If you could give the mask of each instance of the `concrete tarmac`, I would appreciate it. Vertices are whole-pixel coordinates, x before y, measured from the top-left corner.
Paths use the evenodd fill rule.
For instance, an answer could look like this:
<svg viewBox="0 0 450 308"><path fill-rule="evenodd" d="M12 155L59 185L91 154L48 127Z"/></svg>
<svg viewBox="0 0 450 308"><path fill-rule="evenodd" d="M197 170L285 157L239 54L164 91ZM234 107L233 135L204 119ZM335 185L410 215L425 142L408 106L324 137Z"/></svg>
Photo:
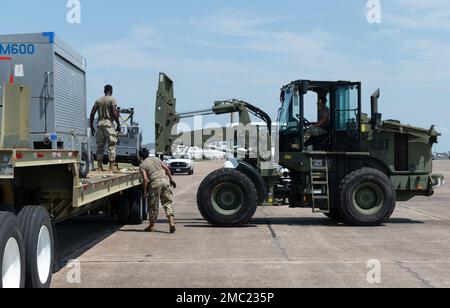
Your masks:
<svg viewBox="0 0 450 308"><path fill-rule="evenodd" d="M391 221L380 227L351 227L336 223L320 214L312 214L310 209L290 209L286 207L260 207L249 226L238 228L217 228L209 226L202 218L197 209L196 196L198 186L208 173L221 167L223 163L213 162L197 163L195 176L175 176L179 187L175 193L175 208L178 231L171 236L162 208L156 234L143 233L147 223L140 226L118 226L115 221L102 216L77 218L57 226L57 233L61 243L61 257L65 264L73 258L80 262L74 267L64 267L54 275L52 286L57 288L116 287L172 287L176 288L217 287L233 288L298 287L314 288L319 287L416 287L421 288L450 287L450 189L449 184L439 189L432 198L418 197L406 203L399 203ZM434 173L443 173L450 181L450 161L435 161ZM73 269L79 266L81 283L73 283L74 274Z"/></svg>

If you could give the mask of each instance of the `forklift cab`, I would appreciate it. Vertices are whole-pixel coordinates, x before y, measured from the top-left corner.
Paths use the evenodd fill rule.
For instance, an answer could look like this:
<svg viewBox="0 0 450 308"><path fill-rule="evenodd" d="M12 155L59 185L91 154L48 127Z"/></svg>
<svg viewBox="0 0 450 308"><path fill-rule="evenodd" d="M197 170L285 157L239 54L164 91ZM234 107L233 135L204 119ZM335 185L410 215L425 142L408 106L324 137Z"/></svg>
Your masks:
<svg viewBox="0 0 450 308"><path fill-rule="evenodd" d="M278 121L279 125L279 134L280 152L301 152L312 151L351 152L359 151L360 147L361 90L361 82L345 82L341 81L335 82L313 81L299 80L282 87L280 99L282 105L279 111ZM306 113L307 108L311 109L320 100L325 102L328 113L328 121L322 121L324 112L317 110L317 119L313 119L310 114ZM316 130L319 125L321 134L317 136L309 136L312 130Z"/></svg>

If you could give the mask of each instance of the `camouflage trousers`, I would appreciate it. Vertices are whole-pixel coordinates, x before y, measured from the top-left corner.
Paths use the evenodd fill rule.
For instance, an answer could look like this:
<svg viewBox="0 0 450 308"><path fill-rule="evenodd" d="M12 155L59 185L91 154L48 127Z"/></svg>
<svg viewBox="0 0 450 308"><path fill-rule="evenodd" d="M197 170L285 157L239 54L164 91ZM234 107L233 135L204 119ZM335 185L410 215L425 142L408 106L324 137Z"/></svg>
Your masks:
<svg viewBox="0 0 450 308"><path fill-rule="evenodd" d="M148 197L149 211L149 218L150 222L156 222L159 214L159 206L160 201L165 211L167 217L174 216L173 206L173 194L171 189L169 180L158 180L152 184L152 194Z"/></svg>
<svg viewBox="0 0 450 308"><path fill-rule="evenodd" d="M98 149L97 150L97 157L104 155L106 145L108 145L109 155L109 161L113 163L116 159L116 151L117 137L117 133L112 124L110 120L103 120L98 122L96 141Z"/></svg>
<svg viewBox="0 0 450 308"><path fill-rule="evenodd" d="M318 137L327 134L327 131L320 127L317 127L313 126L305 130L305 136L314 137Z"/></svg>

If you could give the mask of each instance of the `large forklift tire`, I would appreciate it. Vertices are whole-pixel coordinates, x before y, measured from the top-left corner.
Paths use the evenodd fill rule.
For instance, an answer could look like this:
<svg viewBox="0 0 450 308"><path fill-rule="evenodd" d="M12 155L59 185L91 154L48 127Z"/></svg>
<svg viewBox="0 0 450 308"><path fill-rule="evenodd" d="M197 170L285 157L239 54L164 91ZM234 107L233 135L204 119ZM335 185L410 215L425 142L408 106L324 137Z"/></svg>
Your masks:
<svg viewBox="0 0 450 308"><path fill-rule="evenodd" d="M25 285L25 251L22 236L19 229L17 219L15 215L9 212L0 212L0 289L9 288L23 288Z"/></svg>
<svg viewBox="0 0 450 308"><path fill-rule="evenodd" d="M257 206L257 192L254 183L246 175L239 171L232 169L220 169L207 176L201 184L198 190L197 197L197 202L200 213L210 224L217 226L240 226L248 223L255 213Z"/></svg>
<svg viewBox="0 0 450 308"><path fill-rule="evenodd" d="M362 168L351 173L342 180L340 187L340 203L339 212L348 224L359 226L375 226L383 224L391 217L396 205L396 191L390 179L385 174L378 170L371 168Z"/></svg>
<svg viewBox="0 0 450 308"><path fill-rule="evenodd" d="M46 208L39 206L25 206L19 213L18 217L20 229L23 235L24 244L26 253L26 287L31 288L49 288L51 283L54 264L54 252L55 254L53 227L52 221Z"/></svg>
<svg viewBox="0 0 450 308"><path fill-rule="evenodd" d="M128 192L128 197L130 209L129 224L132 225L138 225L142 224L144 215L143 213L145 209L144 208L143 196L142 189L138 188L134 189L130 189Z"/></svg>

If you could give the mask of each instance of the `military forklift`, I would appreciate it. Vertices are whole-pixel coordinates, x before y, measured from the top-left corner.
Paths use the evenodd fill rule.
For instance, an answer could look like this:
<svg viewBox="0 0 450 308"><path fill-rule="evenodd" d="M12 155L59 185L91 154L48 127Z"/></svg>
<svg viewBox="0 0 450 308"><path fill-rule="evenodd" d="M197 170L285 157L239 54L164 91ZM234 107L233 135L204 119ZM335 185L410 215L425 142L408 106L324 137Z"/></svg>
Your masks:
<svg viewBox="0 0 450 308"><path fill-rule="evenodd" d="M280 98L281 104L276 125L272 126L272 122L267 114L252 104L237 100L219 101L212 108L194 112L177 113L172 80L161 72L156 101L156 155L170 155L172 146L181 135L177 135L177 125L181 119L198 115L239 113L239 123L248 126L252 123L250 115L255 116L267 125L267 150L272 154L272 139L276 141L276 158L259 153L261 146L257 147L257 155L250 155L255 148L247 147L247 153L222 169L213 172L204 179L198 190L197 201L200 213L211 224L217 226L236 226L247 224L254 215L258 205L273 204L276 199L288 199L290 207L312 208L313 212L325 214L329 218L357 226L376 226L387 222L394 211L397 201L407 201L416 196L432 196L435 189L443 185L443 176L432 172L432 145L438 142L439 133L432 127L423 129L403 124L395 120L383 121L378 109L379 89L371 97L371 116L362 112L361 82L297 80L282 87ZM329 114L329 119L324 134L318 137L307 136L308 130L317 123L305 116L306 96L324 100ZM238 134L244 134L247 143L251 138L247 132L238 132L223 128L219 135L225 140L236 139ZM202 134L199 143L204 144L213 134L210 129L192 133L187 137L197 146L194 135ZM257 133L257 145L264 134ZM283 175L277 165L288 170Z"/></svg>

